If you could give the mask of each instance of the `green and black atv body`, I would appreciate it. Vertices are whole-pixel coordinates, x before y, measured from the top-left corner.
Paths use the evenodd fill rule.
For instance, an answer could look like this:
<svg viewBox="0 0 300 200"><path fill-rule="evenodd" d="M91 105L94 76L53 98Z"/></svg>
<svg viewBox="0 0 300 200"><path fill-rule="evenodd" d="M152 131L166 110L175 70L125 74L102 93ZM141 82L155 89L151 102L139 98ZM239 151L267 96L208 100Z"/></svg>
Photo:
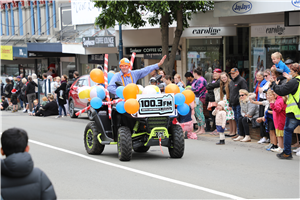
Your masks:
<svg viewBox="0 0 300 200"><path fill-rule="evenodd" d="M105 145L112 145L116 144L117 146L119 160L124 161L130 161L132 156L132 151L139 152L147 152L151 146L159 146L168 147L170 158L181 158L184 153L184 138L183 131L180 125L174 124L172 123L173 119L177 117L174 100L174 95L166 94L160 94L154 97L145 97L141 94L139 99L140 107L138 113L131 115L127 113L121 114L117 111L115 106L112 106L111 120L109 118L107 106L103 106L97 110L92 109L93 121L87 124L84 133L84 142L87 153L99 155L103 152ZM164 101L167 97L168 101Z"/></svg>

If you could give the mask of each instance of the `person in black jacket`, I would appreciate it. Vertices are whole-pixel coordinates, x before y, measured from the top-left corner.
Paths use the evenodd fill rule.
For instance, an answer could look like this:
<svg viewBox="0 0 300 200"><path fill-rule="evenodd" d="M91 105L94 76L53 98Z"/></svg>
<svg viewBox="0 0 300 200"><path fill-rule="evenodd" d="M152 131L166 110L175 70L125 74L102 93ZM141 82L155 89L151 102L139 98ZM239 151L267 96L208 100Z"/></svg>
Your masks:
<svg viewBox="0 0 300 200"><path fill-rule="evenodd" d="M16 82L15 89L17 90L16 94L17 92L17 96L20 102L21 107L23 110L23 102L21 96L21 90L23 86L23 84L21 80L21 76L17 76L17 80Z"/></svg>
<svg viewBox="0 0 300 200"><path fill-rule="evenodd" d="M220 88L220 75L222 72L222 70L217 68L213 71L213 78L215 82L211 83L208 83L206 87L207 91L208 91L207 96L207 100L206 98L207 103L215 103L216 106L219 100L220 101L219 97L221 96L219 94L217 99L215 96L215 94L214 90ZM213 134L218 134L218 131L216 130L215 117L216 116L212 115L212 111L217 107L215 106L213 106L209 112L210 114L210 118L212 118L213 124ZM220 93L219 91L216 93ZM210 130L205 130L208 131Z"/></svg>
<svg viewBox="0 0 300 200"><path fill-rule="evenodd" d="M1 154L7 157L1 161L1 194L2 198L6 200L13 199L18 199L27 200L34 199L47 199L51 200L57 198L52 183L44 172L38 168L34 168L34 165L31 156L28 152L29 151L28 140L28 136L26 131L22 129L16 128L12 128L4 131L1 138Z"/></svg>
<svg viewBox="0 0 300 200"><path fill-rule="evenodd" d="M4 96L5 95L4 90L5 86L1 79L0 78L1 90L1 96Z"/></svg>
<svg viewBox="0 0 300 200"><path fill-rule="evenodd" d="M67 116L66 110L64 106L67 102L66 101L67 95L66 90L67 92L67 81L68 79L66 75L62 75L61 79L61 83L60 87L57 88L55 92L57 94L57 98L59 106L59 115L55 118L59 118L62 117L62 109L64 112L64 116ZM63 95L61 97L60 95L60 91L63 91Z"/></svg>
<svg viewBox="0 0 300 200"><path fill-rule="evenodd" d="M241 109L239 99L239 91L240 89L244 89L248 91L248 87L247 82L244 78L239 75L239 72L237 68L232 68L229 74L231 74L232 80L229 85L230 96L229 103L229 110L231 110L232 109L234 113L234 118L236 122L237 125L238 123L238 121L241 116ZM238 135L236 136L237 138L240 134L238 125L237 127Z"/></svg>
<svg viewBox="0 0 300 200"><path fill-rule="evenodd" d="M12 89L13 89L13 85L10 79L8 78L6 78L6 84L4 90L5 96L7 99L10 104L11 93Z"/></svg>
<svg viewBox="0 0 300 200"><path fill-rule="evenodd" d="M27 100L29 105L29 109L31 113L32 112L33 106L33 102L36 98L35 89L35 87L39 86L32 80L32 77L29 77L28 80L28 82L26 90Z"/></svg>
<svg viewBox="0 0 300 200"><path fill-rule="evenodd" d="M56 102L55 100L54 102L54 96L52 94L48 94L47 99L48 97L49 102L44 106L42 106L42 107L39 111L35 113L35 116L44 116L44 117L53 115L57 115L58 113L58 106Z"/></svg>

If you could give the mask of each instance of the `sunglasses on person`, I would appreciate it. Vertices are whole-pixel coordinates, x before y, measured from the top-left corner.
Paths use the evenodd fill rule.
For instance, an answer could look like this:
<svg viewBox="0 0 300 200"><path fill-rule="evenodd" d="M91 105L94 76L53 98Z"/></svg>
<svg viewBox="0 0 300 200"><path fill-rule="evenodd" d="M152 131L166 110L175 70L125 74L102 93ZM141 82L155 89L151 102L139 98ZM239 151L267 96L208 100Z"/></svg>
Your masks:
<svg viewBox="0 0 300 200"><path fill-rule="evenodd" d="M245 94L241 94L243 95L239 95L239 97L245 96Z"/></svg>
<svg viewBox="0 0 300 200"><path fill-rule="evenodd" d="M265 75L262 77L268 77L270 75Z"/></svg>

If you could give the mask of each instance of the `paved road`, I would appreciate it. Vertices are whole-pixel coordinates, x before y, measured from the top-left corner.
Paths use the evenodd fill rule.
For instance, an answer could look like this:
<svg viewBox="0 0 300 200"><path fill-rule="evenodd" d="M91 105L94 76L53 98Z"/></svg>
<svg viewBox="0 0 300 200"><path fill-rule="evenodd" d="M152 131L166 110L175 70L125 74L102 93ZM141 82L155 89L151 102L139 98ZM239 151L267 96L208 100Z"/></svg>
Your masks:
<svg viewBox="0 0 300 200"><path fill-rule="evenodd" d="M117 146L106 146L102 156L91 156L85 152L83 140L83 133L85 126L89 121L83 117L77 119L48 117L44 118L28 116L22 113L1 112L2 116L2 132L6 129L12 127L22 127L28 132L30 140L30 151L36 166L42 169L50 178L54 186L59 199L231 199L244 198L248 199L275 198L299 198L299 157L295 156L293 160L278 160L274 153L265 151L263 146L254 143L244 144L227 141L226 146L216 146L217 137L207 137L203 136L197 140L185 140L186 144L185 153L183 159L169 159L167 148L163 148L163 155L158 147L152 147L149 152L142 154L134 153L131 162L120 162L117 157Z"/></svg>

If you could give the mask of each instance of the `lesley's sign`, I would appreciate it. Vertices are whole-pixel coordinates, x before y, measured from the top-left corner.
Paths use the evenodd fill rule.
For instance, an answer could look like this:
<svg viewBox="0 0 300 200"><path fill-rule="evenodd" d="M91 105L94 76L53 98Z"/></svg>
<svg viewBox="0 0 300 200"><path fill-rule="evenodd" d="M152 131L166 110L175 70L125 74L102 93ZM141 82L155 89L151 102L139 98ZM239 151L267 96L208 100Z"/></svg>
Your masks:
<svg viewBox="0 0 300 200"><path fill-rule="evenodd" d="M188 28L184 29L183 34L182 32L182 37L193 37L210 36L235 36L236 34L236 27L195 27L193 28Z"/></svg>
<svg viewBox="0 0 300 200"><path fill-rule="evenodd" d="M115 47L115 37L113 36L99 36L97 37L83 37L82 40L83 47Z"/></svg>
<svg viewBox="0 0 300 200"><path fill-rule="evenodd" d="M240 1L236 2L232 7L232 9L235 13L239 14L243 14L249 12L252 8L252 3L248 1Z"/></svg>

